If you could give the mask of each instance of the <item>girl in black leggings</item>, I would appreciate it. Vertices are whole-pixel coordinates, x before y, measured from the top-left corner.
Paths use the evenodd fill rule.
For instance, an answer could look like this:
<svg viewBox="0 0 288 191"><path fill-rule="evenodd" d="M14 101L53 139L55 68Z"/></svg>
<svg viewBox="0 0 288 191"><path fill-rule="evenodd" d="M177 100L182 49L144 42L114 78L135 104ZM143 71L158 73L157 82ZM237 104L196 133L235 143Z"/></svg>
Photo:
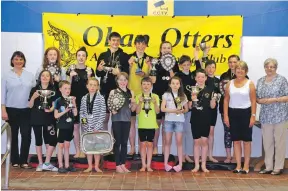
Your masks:
<svg viewBox="0 0 288 191"><path fill-rule="evenodd" d="M57 132L54 125L54 120L53 113L54 107L53 101L59 96L55 95L47 99L47 106L43 105L44 98L40 96L39 92L36 90L49 90L54 92L52 95L56 93L57 91L53 84L51 72L44 70L40 73L37 85L31 89L29 100L29 106L31 109L31 119L30 121L35 135L36 149L37 154L39 163L38 168L37 166L36 171L48 170L49 171L57 171L59 170L50 163L51 156L54 150L57 143ZM45 162L43 165L42 150L42 145L43 143L42 138L42 134L46 145L46 157Z"/></svg>
<svg viewBox="0 0 288 191"><path fill-rule="evenodd" d="M128 74L123 72L122 72L117 75L116 79L118 88L111 91L109 96L112 96L117 93L120 93L124 95L125 99L124 106L123 104L122 108L117 111L112 110L112 128L114 137L116 141L114 145L113 151L115 156L116 166L116 172L122 173L129 172L130 172L125 166L126 159L127 153L127 145L130 129L131 121L130 123L131 117L131 111L135 111L137 105L135 103L134 95L132 91L131 91L127 88L128 80Z"/></svg>

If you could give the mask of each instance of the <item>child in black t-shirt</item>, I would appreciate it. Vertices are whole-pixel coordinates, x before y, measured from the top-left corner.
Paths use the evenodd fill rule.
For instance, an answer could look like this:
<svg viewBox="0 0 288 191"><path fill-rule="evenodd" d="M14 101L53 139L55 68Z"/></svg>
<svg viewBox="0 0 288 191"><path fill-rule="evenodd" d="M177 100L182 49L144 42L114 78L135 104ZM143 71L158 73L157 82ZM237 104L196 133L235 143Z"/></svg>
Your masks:
<svg viewBox="0 0 288 191"><path fill-rule="evenodd" d="M31 89L29 100L29 106L31 109L31 114L30 123L33 129L35 135L36 151L38 158L39 164L36 169L37 172L44 170L57 172L58 168L54 167L50 162L51 156L57 144L57 137L56 130L54 125L55 121L53 114L54 108L53 103L57 98L55 94L57 90L53 84L52 75L48 70L44 70L40 72L37 82L37 85ZM48 102L44 106L44 98L40 96L42 90L51 91L51 97L49 96L46 101ZM42 150L42 146L43 142L42 135L46 146L46 157L45 162L43 165Z"/></svg>
<svg viewBox="0 0 288 191"><path fill-rule="evenodd" d="M56 125L58 129L58 137L57 137L59 145L58 152L58 159L59 167L58 172L61 173L65 173L69 171L76 171L75 168L69 166L69 154L70 142L73 138L74 122L74 117L77 116L77 111L75 97L73 97L72 101L73 105L73 109L68 107L69 103L68 97L69 97L71 89L71 84L67 81L61 81L59 85L60 93L61 91L62 96L55 101L55 107L54 116L57 120ZM64 169L63 162L63 151L64 149L64 155L65 167Z"/></svg>
<svg viewBox="0 0 288 191"><path fill-rule="evenodd" d="M213 60L208 60L205 64L205 70L207 74L207 76L206 85L209 86L210 89L213 89L213 94L220 95L219 85L219 81L220 81L214 74L216 70L216 62ZM218 108L218 104L216 101L216 107L213 109L211 109L210 126L209 140L208 153L208 157L210 161L215 162L219 162L214 158L213 157L214 136L214 128L216 124L217 120Z"/></svg>
<svg viewBox="0 0 288 191"><path fill-rule="evenodd" d="M75 96L76 98L76 105L78 112L80 109L81 101L82 97L88 93L88 91L86 87L87 82L91 77L95 77L95 74L93 69L85 65L88 55L88 53L85 47L82 47L76 52L77 64L73 66L76 68L74 69L70 66L68 70L67 71L67 77L68 75L71 83L71 96ZM74 144L76 151L74 158L84 158L85 156L80 150L80 131L79 116L76 116L74 122Z"/></svg>
<svg viewBox="0 0 288 191"><path fill-rule="evenodd" d="M197 95L193 93L191 98L194 103L198 99L197 106L193 105L192 110L191 121L190 119L191 124L192 134L194 141L194 154L195 168L191 172L198 172L200 167L199 165L200 151L201 148L201 160L202 158L201 169L205 172L209 172L206 167L206 161L208 150L208 138L210 130L210 123L211 109L215 108L216 104L215 99L212 99L212 95L213 89L205 85L205 81L207 80L207 76L205 70L200 69L196 71L196 75L195 79L197 83L196 86L198 86L200 91Z"/></svg>

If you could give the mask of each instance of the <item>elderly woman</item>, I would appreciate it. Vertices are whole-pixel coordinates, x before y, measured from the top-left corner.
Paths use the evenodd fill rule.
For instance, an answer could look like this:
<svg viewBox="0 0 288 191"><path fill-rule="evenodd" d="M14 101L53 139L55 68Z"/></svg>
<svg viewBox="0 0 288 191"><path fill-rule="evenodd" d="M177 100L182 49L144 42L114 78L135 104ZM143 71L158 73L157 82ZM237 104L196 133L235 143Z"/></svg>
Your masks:
<svg viewBox="0 0 288 191"><path fill-rule="evenodd" d="M35 83L35 80L33 74L23 69L25 67L26 61L24 54L18 50L12 54L11 60L11 65L12 69L6 72L2 78L1 83L2 84L1 91L1 98L2 120L9 122L12 132L11 159L12 167L17 167L26 168L30 168L27 163L31 140L31 127L29 123L30 115L30 109L28 106L28 100L30 91ZM19 156L18 143L18 137L19 129L21 134L21 145L20 154Z"/></svg>
<svg viewBox="0 0 288 191"><path fill-rule="evenodd" d="M287 140L286 132L286 128L288 124L288 83L286 78L276 73L277 68L278 64L276 59L269 58L264 61L264 67L266 75L258 80L257 85L257 103L261 104L260 117L260 121L262 125L262 130L263 142L265 154L265 164L266 168L258 173L262 174L268 174L277 175L281 174L281 170L284 166L286 146L286 138ZM274 153L274 147L275 149L275 162L273 167Z"/></svg>
<svg viewBox="0 0 288 191"><path fill-rule="evenodd" d="M256 90L253 82L247 79L246 76L248 72L248 65L243 61L241 61L236 64L235 71L236 78L228 82L226 88L225 92L224 105L224 122L231 131L231 140L233 141L237 165L235 170L233 170L233 173L249 174L249 165L251 152L252 132L252 128L255 122L256 110ZM244 165L242 170L241 164L242 148L242 141L244 145Z"/></svg>

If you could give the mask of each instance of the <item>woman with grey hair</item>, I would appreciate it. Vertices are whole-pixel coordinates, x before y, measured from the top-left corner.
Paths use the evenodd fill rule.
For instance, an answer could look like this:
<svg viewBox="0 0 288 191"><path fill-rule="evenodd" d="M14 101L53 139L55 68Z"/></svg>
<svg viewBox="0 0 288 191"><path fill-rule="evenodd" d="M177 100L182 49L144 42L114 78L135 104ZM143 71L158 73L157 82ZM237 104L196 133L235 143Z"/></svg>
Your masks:
<svg viewBox="0 0 288 191"><path fill-rule="evenodd" d="M276 73L277 68L278 64L276 59L269 58L264 61L264 67L266 75L258 80L257 85L257 103L261 104L260 115L260 122L262 126L262 130L263 142L265 154L265 164L266 168L258 173L265 174L280 175L284 166L286 146L286 128L288 124L288 83L286 78ZM273 166L274 149L275 147L275 159L274 168Z"/></svg>

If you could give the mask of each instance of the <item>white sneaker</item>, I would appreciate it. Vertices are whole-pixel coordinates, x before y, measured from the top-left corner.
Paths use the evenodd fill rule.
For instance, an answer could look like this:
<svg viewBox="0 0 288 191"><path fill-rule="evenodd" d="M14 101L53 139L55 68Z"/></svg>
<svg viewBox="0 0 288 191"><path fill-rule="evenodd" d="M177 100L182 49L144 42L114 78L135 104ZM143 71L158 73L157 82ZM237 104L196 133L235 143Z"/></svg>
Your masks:
<svg viewBox="0 0 288 191"><path fill-rule="evenodd" d="M54 166L50 163L48 164L50 165L46 165L45 162L42 166L42 169L46 171L58 172L58 168Z"/></svg>
<svg viewBox="0 0 288 191"><path fill-rule="evenodd" d="M39 164L36 169L36 172L42 172L43 169L42 168L43 164Z"/></svg>

